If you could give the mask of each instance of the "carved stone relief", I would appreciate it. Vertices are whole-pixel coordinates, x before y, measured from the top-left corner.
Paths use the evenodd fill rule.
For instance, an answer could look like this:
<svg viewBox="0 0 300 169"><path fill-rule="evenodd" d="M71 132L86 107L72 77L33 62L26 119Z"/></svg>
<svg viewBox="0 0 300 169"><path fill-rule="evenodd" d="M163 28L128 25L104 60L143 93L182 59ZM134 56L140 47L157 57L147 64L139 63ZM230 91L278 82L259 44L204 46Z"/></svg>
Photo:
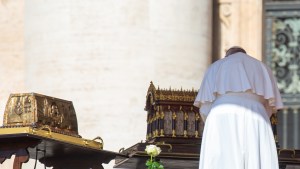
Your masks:
<svg viewBox="0 0 300 169"><path fill-rule="evenodd" d="M231 45L230 40L228 35L230 34L231 28L232 27L231 25L232 7L230 2L220 2L219 5L219 9L220 27L220 51L221 49L220 53L222 57L222 53L227 50L230 46Z"/></svg>

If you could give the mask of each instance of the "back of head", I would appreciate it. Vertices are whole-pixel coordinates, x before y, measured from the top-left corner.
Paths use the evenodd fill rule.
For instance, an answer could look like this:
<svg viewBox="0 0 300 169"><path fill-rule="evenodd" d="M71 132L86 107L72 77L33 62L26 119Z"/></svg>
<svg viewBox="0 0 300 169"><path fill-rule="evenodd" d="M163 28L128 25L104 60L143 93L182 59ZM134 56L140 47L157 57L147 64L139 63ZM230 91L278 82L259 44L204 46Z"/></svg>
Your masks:
<svg viewBox="0 0 300 169"><path fill-rule="evenodd" d="M246 51L242 48L238 46L234 46L230 48L229 48L226 52L225 58L226 57L233 54L240 52L245 53L246 55Z"/></svg>

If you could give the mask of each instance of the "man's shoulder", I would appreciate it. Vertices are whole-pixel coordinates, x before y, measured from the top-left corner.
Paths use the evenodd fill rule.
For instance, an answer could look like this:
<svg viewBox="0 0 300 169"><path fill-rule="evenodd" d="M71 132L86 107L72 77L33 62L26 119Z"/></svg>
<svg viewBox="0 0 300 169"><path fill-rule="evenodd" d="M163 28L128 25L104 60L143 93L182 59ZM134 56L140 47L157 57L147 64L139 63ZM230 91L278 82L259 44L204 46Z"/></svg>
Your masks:
<svg viewBox="0 0 300 169"><path fill-rule="evenodd" d="M213 69L220 66L221 63L223 62L224 58L222 59L220 59L212 63L208 68L209 69Z"/></svg>

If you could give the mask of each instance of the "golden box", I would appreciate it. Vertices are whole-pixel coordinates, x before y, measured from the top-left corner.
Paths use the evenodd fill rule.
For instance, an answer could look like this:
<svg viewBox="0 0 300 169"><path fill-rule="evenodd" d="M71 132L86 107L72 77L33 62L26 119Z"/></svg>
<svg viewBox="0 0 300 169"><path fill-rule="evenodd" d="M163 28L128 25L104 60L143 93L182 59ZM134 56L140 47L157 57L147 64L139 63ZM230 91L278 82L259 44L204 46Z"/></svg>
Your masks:
<svg viewBox="0 0 300 169"><path fill-rule="evenodd" d="M92 139L86 139L81 137L78 132L77 120L75 111L72 103L73 102L52 97L34 93L24 93L20 94L11 94L8 99L4 114L4 121L3 126L0 127L0 163L3 163L7 159L11 158L13 154L15 155L13 169L21 169L23 163L26 163L30 158L33 159L38 160L47 167L60 168L84 169L87 168L103 168L102 163L108 163L116 157L117 153L103 150L103 140L99 136Z"/></svg>
<svg viewBox="0 0 300 169"><path fill-rule="evenodd" d="M26 127L24 126L41 127L47 125L51 130L51 131L67 135L78 136L79 138L78 131L77 120L75 111L73 105L71 101L64 100L52 97L34 93L23 93L21 94L12 94L10 95L5 108L3 126L6 127Z"/></svg>
<svg viewBox="0 0 300 169"><path fill-rule="evenodd" d="M147 111L147 140L155 139L170 138L189 138L189 140L193 139L199 142L199 138L202 133L204 123L199 114L199 109L193 106L193 103L197 94L197 92L193 90L184 90L160 89L158 86L157 90L151 81L146 98L146 104L145 111Z"/></svg>

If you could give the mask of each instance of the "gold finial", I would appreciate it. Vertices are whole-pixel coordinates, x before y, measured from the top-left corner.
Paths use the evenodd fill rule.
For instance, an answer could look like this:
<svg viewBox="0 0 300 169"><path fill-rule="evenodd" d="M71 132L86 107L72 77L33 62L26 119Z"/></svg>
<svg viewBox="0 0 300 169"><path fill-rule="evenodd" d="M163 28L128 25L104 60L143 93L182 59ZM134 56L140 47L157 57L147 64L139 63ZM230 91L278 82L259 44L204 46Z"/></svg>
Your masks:
<svg viewBox="0 0 300 169"><path fill-rule="evenodd" d="M164 130L162 128L160 131L160 136L164 136Z"/></svg>
<svg viewBox="0 0 300 169"><path fill-rule="evenodd" d="M195 119L197 122L200 118L199 114L197 112L196 115Z"/></svg>
<svg viewBox="0 0 300 169"><path fill-rule="evenodd" d="M188 115L185 111L184 116L184 120L187 120L188 119Z"/></svg>
<svg viewBox="0 0 300 169"><path fill-rule="evenodd" d="M187 130L184 130L184 136L185 138L188 137L187 134Z"/></svg>
<svg viewBox="0 0 300 169"><path fill-rule="evenodd" d="M176 133L175 130L172 130L172 137L176 137Z"/></svg>
<svg viewBox="0 0 300 169"><path fill-rule="evenodd" d="M159 136L159 132L157 128L155 131L155 137L158 137Z"/></svg>
<svg viewBox="0 0 300 169"><path fill-rule="evenodd" d="M175 112L173 112L172 119L174 119L175 121L176 117L177 117Z"/></svg>
<svg viewBox="0 0 300 169"><path fill-rule="evenodd" d="M160 118L163 119L164 119L164 112L162 110L161 113Z"/></svg>
<svg viewBox="0 0 300 169"><path fill-rule="evenodd" d="M274 113L271 117L271 124L273 125L277 125L278 123L277 115L275 114Z"/></svg>

